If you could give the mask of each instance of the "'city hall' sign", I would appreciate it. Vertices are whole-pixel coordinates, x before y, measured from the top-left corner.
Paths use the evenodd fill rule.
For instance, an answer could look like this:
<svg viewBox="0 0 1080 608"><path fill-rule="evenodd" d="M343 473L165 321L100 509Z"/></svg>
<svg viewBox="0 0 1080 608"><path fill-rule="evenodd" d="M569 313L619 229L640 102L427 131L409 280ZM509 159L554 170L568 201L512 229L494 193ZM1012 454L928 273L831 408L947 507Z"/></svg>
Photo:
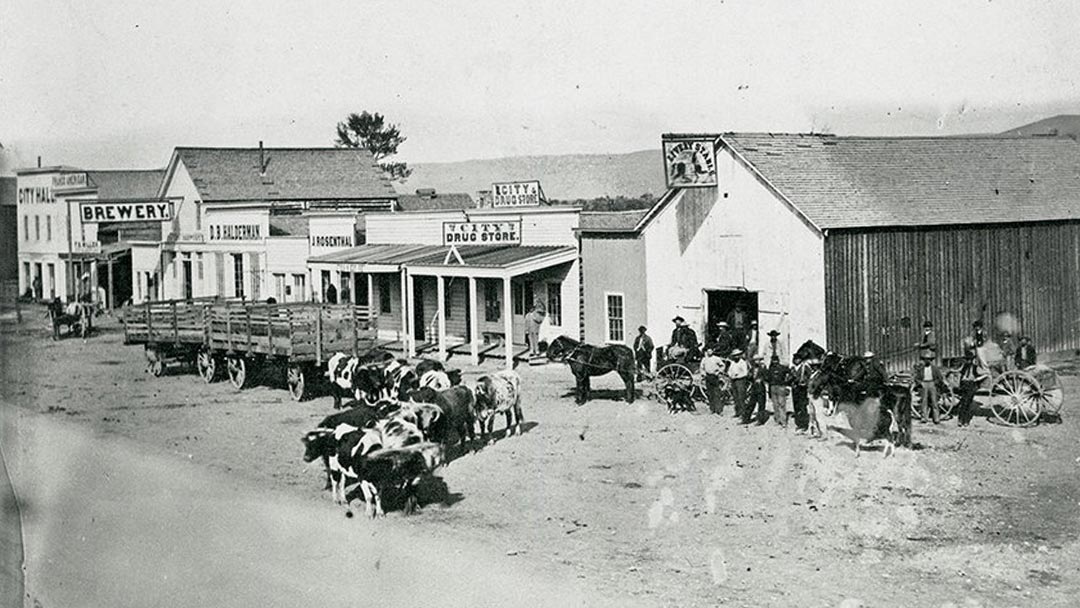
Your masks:
<svg viewBox="0 0 1080 608"><path fill-rule="evenodd" d="M539 181L533 181L498 183L492 184L492 207L500 207L539 205L541 201L540 194L541 190Z"/></svg>
<svg viewBox="0 0 1080 608"><path fill-rule="evenodd" d="M715 139L710 137L666 137L662 140L667 188L717 186L717 176L715 156Z"/></svg>
<svg viewBox="0 0 1080 608"><path fill-rule="evenodd" d="M134 202L80 202L80 217L83 223L118 222L163 221L170 221L173 216L173 203L168 201L138 201Z"/></svg>
<svg viewBox="0 0 1080 608"><path fill-rule="evenodd" d="M521 220L517 221L446 222L443 223L443 245L521 245Z"/></svg>

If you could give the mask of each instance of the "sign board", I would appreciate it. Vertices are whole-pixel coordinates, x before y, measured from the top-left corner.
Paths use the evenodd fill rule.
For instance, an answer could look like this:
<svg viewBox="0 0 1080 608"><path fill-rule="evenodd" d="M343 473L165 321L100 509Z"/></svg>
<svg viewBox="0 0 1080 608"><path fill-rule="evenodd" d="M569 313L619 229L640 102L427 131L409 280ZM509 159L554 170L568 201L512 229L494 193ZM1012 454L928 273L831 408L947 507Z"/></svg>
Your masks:
<svg viewBox="0 0 1080 608"><path fill-rule="evenodd" d="M83 172L79 173L69 173L54 175L52 178L52 187L53 191L73 190L78 189L84 189L88 187L88 180L87 173Z"/></svg>
<svg viewBox="0 0 1080 608"><path fill-rule="evenodd" d="M521 220L509 221L448 222L443 222L443 245L521 245Z"/></svg>
<svg viewBox="0 0 1080 608"><path fill-rule="evenodd" d="M122 222L167 221L173 219L173 203L169 201L93 202L80 202L79 216L83 223Z"/></svg>
<svg viewBox="0 0 1080 608"><path fill-rule="evenodd" d="M310 247L315 248L350 248L354 246L354 240L352 235L311 235L309 238Z"/></svg>
<svg viewBox="0 0 1080 608"><path fill-rule="evenodd" d="M201 243L205 242L206 238L204 234L200 232L172 232L167 235L166 242L182 242Z"/></svg>
<svg viewBox="0 0 1080 608"><path fill-rule="evenodd" d="M718 182L715 155L715 138L707 137L665 137L662 141L667 188L716 186Z"/></svg>
<svg viewBox="0 0 1080 608"><path fill-rule="evenodd" d="M100 241L72 241L72 253L93 254L100 254L102 251Z"/></svg>
<svg viewBox="0 0 1080 608"><path fill-rule="evenodd" d="M261 225L257 224L231 225L219 225L213 224L208 226L209 241L235 241L260 240L263 238L261 232Z"/></svg>
<svg viewBox="0 0 1080 608"><path fill-rule="evenodd" d="M19 187L17 193L17 204L22 205L44 203L54 203L55 199L49 186L37 186L35 187Z"/></svg>
<svg viewBox="0 0 1080 608"><path fill-rule="evenodd" d="M492 184L492 207L505 207L539 205L541 201L540 195L541 191L539 181L534 181L496 183Z"/></svg>

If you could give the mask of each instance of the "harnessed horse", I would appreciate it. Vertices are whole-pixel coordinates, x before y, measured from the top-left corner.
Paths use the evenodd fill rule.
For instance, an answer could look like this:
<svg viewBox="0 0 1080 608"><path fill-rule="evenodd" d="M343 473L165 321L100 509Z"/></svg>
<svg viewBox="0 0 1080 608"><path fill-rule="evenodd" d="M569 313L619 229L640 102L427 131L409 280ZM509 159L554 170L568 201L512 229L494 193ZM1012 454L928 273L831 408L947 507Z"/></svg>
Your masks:
<svg viewBox="0 0 1080 608"><path fill-rule="evenodd" d="M597 346L577 341L565 336L560 336L551 342L546 353L550 361L568 363L575 378L575 402L580 405L588 401L590 397L590 377L615 372L623 379L626 391L626 401L630 403L634 402L636 365L633 350L624 345L613 345Z"/></svg>

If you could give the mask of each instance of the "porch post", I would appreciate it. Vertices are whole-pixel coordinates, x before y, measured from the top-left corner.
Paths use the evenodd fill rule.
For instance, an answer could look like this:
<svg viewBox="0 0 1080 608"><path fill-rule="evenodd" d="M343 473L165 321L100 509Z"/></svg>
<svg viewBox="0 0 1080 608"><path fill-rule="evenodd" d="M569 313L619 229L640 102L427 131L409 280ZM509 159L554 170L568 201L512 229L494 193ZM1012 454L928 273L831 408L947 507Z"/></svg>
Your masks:
<svg viewBox="0 0 1080 608"><path fill-rule="evenodd" d="M470 305L468 310L470 331L470 351L471 363L474 367L479 365L479 333L477 307L478 303L477 296L477 286L475 277L468 276L469 300Z"/></svg>
<svg viewBox="0 0 1080 608"><path fill-rule="evenodd" d="M406 321L407 333L406 337L407 351L407 357L412 358L416 356L416 346L414 321L411 317L411 315L407 315ZM414 276L406 270L406 304L403 308L411 311L413 301L414 301Z"/></svg>
<svg viewBox="0 0 1080 608"><path fill-rule="evenodd" d="M366 287L367 289L367 300L369 308L369 314L379 312L376 308L376 305L373 298L374 287L373 286L373 275L370 273L366 273L367 283Z"/></svg>
<svg viewBox="0 0 1080 608"><path fill-rule="evenodd" d="M115 306L114 278L113 265L113 261L110 255L107 261L107 278L109 286L107 293L106 309L112 310Z"/></svg>
<svg viewBox="0 0 1080 608"><path fill-rule="evenodd" d="M446 336L446 316L445 305L446 301L445 294L445 278L439 274L436 278L437 283L438 317L438 356L440 361L444 361L447 359Z"/></svg>
<svg viewBox="0 0 1080 608"><path fill-rule="evenodd" d="M408 332L409 328L408 317L408 308L406 300L406 289L405 269L400 267L399 272L400 306L401 310L401 329L400 340L402 344L403 354L407 353L408 345Z"/></svg>
<svg viewBox="0 0 1080 608"><path fill-rule="evenodd" d="M506 369L513 370L513 341L511 289L511 277L506 275L503 279L503 300L502 311L504 323L505 349L505 361Z"/></svg>

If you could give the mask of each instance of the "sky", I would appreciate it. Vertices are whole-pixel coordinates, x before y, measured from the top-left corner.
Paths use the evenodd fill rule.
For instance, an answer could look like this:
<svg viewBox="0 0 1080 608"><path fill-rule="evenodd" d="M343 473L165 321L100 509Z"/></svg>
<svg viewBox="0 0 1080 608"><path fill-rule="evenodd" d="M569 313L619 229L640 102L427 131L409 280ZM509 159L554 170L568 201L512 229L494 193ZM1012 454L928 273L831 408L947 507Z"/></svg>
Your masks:
<svg viewBox="0 0 1080 608"><path fill-rule="evenodd" d="M1057 113L1080 113L1080 36L1080 3L1000 0L812 1L735 0L642 2L507 0L477 2L277 1L5 0L0 13L0 143L6 151L5 169L36 162L98 168L164 166L173 146L330 146L336 125L348 112L377 111L399 126L408 139L399 149L399 161L434 162L518 155L621 152L657 148L663 132L787 131L874 135L950 134L1000 131Z"/></svg>

